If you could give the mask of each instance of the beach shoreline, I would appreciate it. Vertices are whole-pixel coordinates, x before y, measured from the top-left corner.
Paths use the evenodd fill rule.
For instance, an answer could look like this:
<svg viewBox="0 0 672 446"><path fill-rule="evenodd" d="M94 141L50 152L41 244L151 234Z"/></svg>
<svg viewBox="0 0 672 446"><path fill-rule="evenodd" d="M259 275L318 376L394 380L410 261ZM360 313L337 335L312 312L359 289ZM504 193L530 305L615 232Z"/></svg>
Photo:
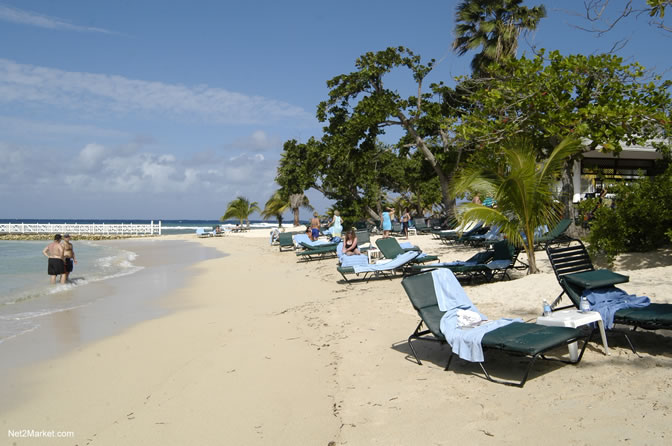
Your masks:
<svg viewBox="0 0 672 446"><path fill-rule="evenodd" d="M195 262L193 275L180 287L167 292L159 301L171 311L63 354L22 368L13 385L25 390L21 400L0 410L4 427L75 431L74 439L53 442L59 444L398 444L467 442L471 444L524 444L542 439L549 444L592 444L603 441L666 444L670 431L667 414L672 391L667 381L672 360L672 339L668 333L645 332L632 334L643 356L638 359L616 335L610 341L611 356L604 356L600 342L590 344L579 367L538 363L523 390L486 382L474 364L459 362L444 372L448 348L437 345L416 345L424 366L414 363L405 340L419 322L397 278L345 285L336 271L336 261L298 262L294 253L269 246L267 229L229 236L197 239L193 236L178 236L231 255ZM538 260L543 273L531 276L516 275L515 280L464 286L468 295L489 318L517 317L532 321L540 313L542 299L554 299L560 291L543 254ZM632 255L624 260L631 281L623 288L630 292L649 295L654 302L672 302L672 262L668 251L653 259ZM411 237L411 241L446 261L466 259L475 249L460 246L446 247L426 236ZM492 372L509 376L517 360L495 354ZM563 435L547 436L551 421ZM34 443L16 440L17 445Z"/></svg>

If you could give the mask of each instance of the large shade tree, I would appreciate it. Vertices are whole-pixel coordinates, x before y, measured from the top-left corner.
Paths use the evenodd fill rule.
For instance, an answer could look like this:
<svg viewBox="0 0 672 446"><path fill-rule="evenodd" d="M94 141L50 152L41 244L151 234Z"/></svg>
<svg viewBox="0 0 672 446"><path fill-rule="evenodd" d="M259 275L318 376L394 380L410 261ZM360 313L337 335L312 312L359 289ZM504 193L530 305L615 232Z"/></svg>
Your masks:
<svg viewBox="0 0 672 446"><path fill-rule="evenodd" d="M434 65L433 60L423 64L420 57L407 48L399 47L364 54L355 61L356 71L337 76L328 81L329 98L319 104L317 116L320 121L328 123L325 129L325 139L333 146L348 150L354 147L370 146L389 127L400 127L405 134L400 142L421 154L433 171L439 182L444 210L448 212L454 208L454 202L449 191L450 179L461 157L461 145L456 145L449 129L455 119L446 114L439 93L446 87L431 85L426 92L424 82ZM413 80L415 95L405 96L395 89L386 87L387 75L399 75L405 68Z"/></svg>
<svg viewBox="0 0 672 446"><path fill-rule="evenodd" d="M289 140L284 143L282 153L277 172L276 181L281 187L282 194L287 197L290 208L293 214L293 222L294 226L300 225L299 216L300 208L312 209L308 199L305 195L305 191L317 185L315 175L315 173L318 169L321 161L316 154L318 143L313 137L307 143L302 144L294 140Z"/></svg>
<svg viewBox="0 0 672 446"><path fill-rule="evenodd" d="M336 201L334 207L340 211L342 217L352 221L367 218L379 219L383 197L388 193L397 193L407 190L423 190L426 183L418 169L412 165L408 153L401 153L391 146L382 144L374 138L367 138L351 146L344 145L346 140L338 136L324 135L320 141L312 138L305 143L299 143L294 140L286 141L279 165L276 180L285 190L294 190L298 191L313 188L322 193L325 197ZM411 171L416 172L417 183L408 188L406 175ZM428 194L421 194L429 199L436 195Z"/></svg>
<svg viewBox="0 0 672 446"><path fill-rule="evenodd" d="M488 207L480 204L468 203L461 205L458 214L461 222L479 220L488 224L500 226L502 231L513 244L523 247L528 257L530 273L538 272L534 249L535 228L545 225L551 227L561 219L562 203L553 196L553 186L559 177L567 160L581 148L577 139L566 138L556 146L546 159L537 162L537 150L529 139L515 138L503 142L502 147L503 163L496 165L473 165L463 169L453 185L455 193L459 195L471 191L483 191L496 200L498 207Z"/></svg>
<svg viewBox="0 0 672 446"><path fill-rule="evenodd" d="M474 73L480 75L486 73L488 65L516 55L519 36L523 33L535 30L540 20L546 16L546 11L543 5L530 8L521 5L522 0L465 0L458 5L456 15L455 39L453 43L453 48L459 55L463 55L472 50L481 49L472 60L471 66Z"/></svg>

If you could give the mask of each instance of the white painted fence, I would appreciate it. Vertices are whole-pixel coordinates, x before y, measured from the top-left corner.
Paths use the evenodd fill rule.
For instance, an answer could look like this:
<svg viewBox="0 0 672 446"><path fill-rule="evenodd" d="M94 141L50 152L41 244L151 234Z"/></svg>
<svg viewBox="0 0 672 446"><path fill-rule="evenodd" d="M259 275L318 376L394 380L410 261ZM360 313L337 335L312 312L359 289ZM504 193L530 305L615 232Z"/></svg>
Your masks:
<svg viewBox="0 0 672 446"><path fill-rule="evenodd" d="M41 223L4 223L0 222L0 233L38 234L43 233L51 234L55 233L84 234L125 235L161 235L162 228L160 220L156 225L152 220L149 224L118 223L112 224L99 223L91 224L65 223L61 224Z"/></svg>

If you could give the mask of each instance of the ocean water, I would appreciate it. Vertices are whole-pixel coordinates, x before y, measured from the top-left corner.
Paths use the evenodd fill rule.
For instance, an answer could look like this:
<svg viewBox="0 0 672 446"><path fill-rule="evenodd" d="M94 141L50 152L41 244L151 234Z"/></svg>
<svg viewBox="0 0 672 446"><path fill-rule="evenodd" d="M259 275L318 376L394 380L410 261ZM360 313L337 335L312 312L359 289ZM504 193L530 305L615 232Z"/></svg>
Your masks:
<svg viewBox="0 0 672 446"><path fill-rule="evenodd" d="M210 230L214 227L219 225L225 228L233 228L240 222L237 220L227 220L223 221L217 220L193 220L186 219L182 220L161 220L162 229L162 233L167 235L174 234L183 234L194 233L199 228ZM139 220L135 219L121 220L74 219L63 220L53 219L0 219L4 223L51 223L55 224L70 223L90 224L95 223L117 224L122 223L149 224L151 220ZM250 220L250 226L252 229L277 227L277 221L272 221ZM284 225L291 225L291 220L285 220ZM153 220L156 225L160 220ZM301 222L303 225L307 222Z"/></svg>
<svg viewBox="0 0 672 446"><path fill-rule="evenodd" d="M0 241L0 343L10 338L35 329L39 324L39 317L89 304L85 297L75 300L64 297L69 290L92 283L135 273L143 268L134 264L136 254L130 251L86 241L77 241L73 242L78 262L70 276L71 283L51 285L47 273L47 258L41 253L49 241Z"/></svg>
<svg viewBox="0 0 672 446"><path fill-rule="evenodd" d="M143 269L134 262L137 256L135 252L93 241L77 240L73 241L78 263L70 277L70 283L51 285L47 273L47 259L41 252L49 242L46 235L44 241L0 241L0 343L19 335L33 330L39 326L41 318L47 315L89 305L96 297L88 297L89 293L68 293L90 283L103 281L135 273ZM238 221L232 220L222 222L218 220L162 220L162 233L166 235L175 234L193 234L197 229L202 228L209 230L218 225L231 228L235 227ZM128 223L147 224L150 220L108 220L74 219L63 220L51 219L2 219L1 221L11 223L79 223L83 224L100 223ZM277 222L251 221L250 228L277 228ZM200 254L193 254L199 259ZM153 222L158 225L158 219Z"/></svg>

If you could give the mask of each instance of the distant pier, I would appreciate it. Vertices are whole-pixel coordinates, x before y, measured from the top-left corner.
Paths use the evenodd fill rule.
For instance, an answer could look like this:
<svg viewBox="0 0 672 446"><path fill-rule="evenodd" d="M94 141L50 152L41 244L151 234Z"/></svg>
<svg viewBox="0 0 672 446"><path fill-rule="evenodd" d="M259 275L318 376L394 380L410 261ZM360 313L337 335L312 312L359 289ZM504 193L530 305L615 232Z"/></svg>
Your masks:
<svg viewBox="0 0 672 446"><path fill-rule="evenodd" d="M161 235L162 231L161 221L155 224L153 220L147 224L125 223L115 223L111 224L101 223L82 224L76 223L4 223L0 222L0 234L50 234L59 233L63 234L92 235Z"/></svg>

